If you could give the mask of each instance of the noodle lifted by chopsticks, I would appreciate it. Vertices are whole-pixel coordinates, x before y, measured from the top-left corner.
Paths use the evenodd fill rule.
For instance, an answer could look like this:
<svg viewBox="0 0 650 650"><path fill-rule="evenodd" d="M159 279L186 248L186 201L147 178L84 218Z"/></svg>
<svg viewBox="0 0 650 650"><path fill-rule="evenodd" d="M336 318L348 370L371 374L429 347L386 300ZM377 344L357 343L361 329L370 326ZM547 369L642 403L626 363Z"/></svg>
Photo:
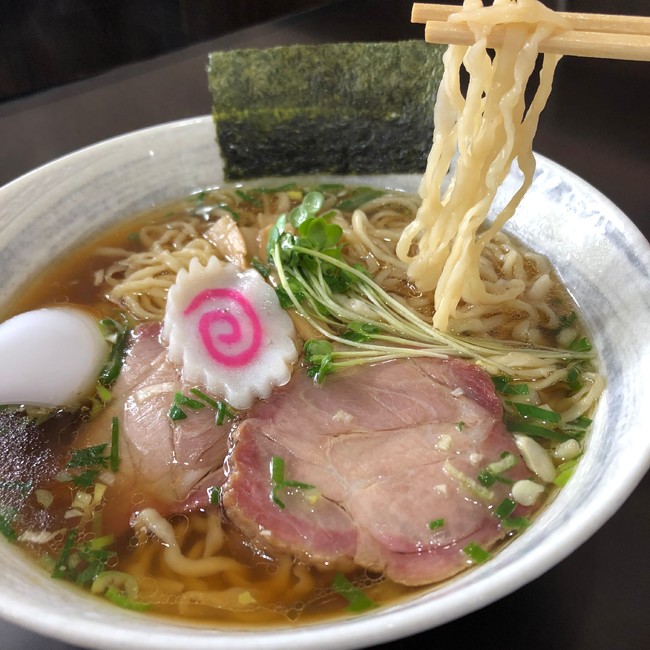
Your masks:
<svg viewBox="0 0 650 650"><path fill-rule="evenodd" d="M397 247L397 256L408 265L408 276L422 292L435 290L433 325L445 332L461 301L471 305L497 305L517 298L526 288L518 279L487 281L480 276L480 258L483 248L513 214L532 181L535 168L532 143L540 115L550 94L553 75L559 55L544 55L537 91L527 108L524 95L528 81L535 68L540 42L551 34L568 28L567 22L536 0L495 0L493 7L483 7L481 0L465 0L462 10L452 20L467 22L477 41L471 46L450 45L444 57L445 68L435 107L433 144L419 191L423 202L413 222L406 227ZM524 180L501 212L488 225L488 214L499 189L514 163L521 172ZM497 27L505 28L504 45L490 57L486 43L490 32ZM469 71L469 84L465 98L461 91L461 65ZM447 185L444 180L451 167L453 172Z"/></svg>

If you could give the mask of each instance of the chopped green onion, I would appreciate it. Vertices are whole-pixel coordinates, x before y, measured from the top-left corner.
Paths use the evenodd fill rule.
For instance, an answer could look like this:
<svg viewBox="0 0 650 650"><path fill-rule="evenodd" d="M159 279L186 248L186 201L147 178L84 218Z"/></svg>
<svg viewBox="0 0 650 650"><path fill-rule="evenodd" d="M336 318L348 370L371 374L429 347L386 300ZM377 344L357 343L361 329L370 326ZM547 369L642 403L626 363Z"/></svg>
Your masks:
<svg viewBox="0 0 650 650"><path fill-rule="evenodd" d="M122 369L124 354L127 342L128 329L112 319L104 319L99 322L100 330L107 341L112 341L111 349L108 360L104 367L101 371L99 377L99 383L106 387L110 387L118 377Z"/></svg>
<svg viewBox="0 0 650 650"><path fill-rule="evenodd" d="M193 410L199 410L205 407L205 404L202 402L188 397L177 391L174 396L174 404L180 406L185 406Z"/></svg>
<svg viewBox="0 0 650 650"><path fill-rule="evenodd" d="M544 422L557 423L561 422L561 415L554 411L529 404L517 402L508 402L509 405L513 406L522 417L536 419Z"/></svg>
<svg viewBox="0 0 650 650"><path fill-rule="evenodd" d="M582 388L583 384L580 380L580 372L578 368L574 366L568 372L566 381L571 391L576 392Z"/></svg>
<svg viewBox="0 0 650 650"><path fill-rule="evenodd" d="M242 200L249 203L254 206L260 208L262 207L262 202L258 199L250 194L240 189L235 190L235 194Z"/></svg>
<svg viewBox="0 0 650 650"><path fill-rule="evenodd" d="M586 337L584 337L574 341L570 344L568 349L574 352L589 352L592 350L592 346Z"/></svg>
<svg viewBox="0 0 650 650"><path fill-rule="evenodd" d="M488 469L484 469L477 475L477 479L480 484L486 487L491 487L497 480L496 475Z"/></svg>
<svg viewBox="0 0 650 650"><path fill-rule="evenodd" d="M443 518L438 518L440 519L436 519L429 522L428 525L429 530L435 530L444 526L444 522L445 523Z"/></svg>
<svg viewBox="0 0 650 650"><path fill-rule="evenodd" d="M284 482L284 471L285 466L284 459L277 456L273 456L271 460L271 479L274 484L279 484Z"/></svg>
<svg viewBox="0 0 650 650"><path fill-rule="evenodd" d="M187 418L187 414L176 404L173 404L169 411L168 416L172 421L177 421L182 420Z"/></svg>
<svg viewBox="0 0 650 650"><path fill-rule="evenodd" d="M478 544L474 542L470 542L467 546L462 549L465 554L475 563L482 563L490 558L490 553L484 549Z"/></svg>
<svg viewBox="0 0 650 650"><path fill-rule="evenodd" d="M506 519L512 514L516 507L516 502L510 498L506 498L498 505L493 514L500 519Z"/></svg>
<svg viewBox="0 0 650 650"><path fill-rule="evenodd" d="M99 445L73 450L71 456L65 468L93 467L98 466L106 468L108 465L108 461L104 453L109 444L105 443Z"/></svg>
<svg viewBox="0 0 650 650"><path fill-rule="evenodd" d="M119 467L119 421L117 417L112 417L111 438L110 465L110 470L114 473L118 471Z"/></svg>
<svg viewBox="0 0 650 650"><path fill-rule="evenodd" d="M86 469L78 475L70 478L70 479L75 486L85 488L89 487L94 484L100 473L100 470L94 469Z"/></svg>
<svg viewBox="0 0 650 650"><path fill-rule="evenodd" d="M304 490L312 489L316 486L297 481L285 479L285 466L284 459L275 455L271 459L271 475L272 491L271 496L273 501L279 508L284 509L286 504L277 496L278 490L289 488Z"/></svg>
<svg viewBox="0 0 650 650"><path fill-rule="evenodd" d="M356 613L360 613L378 607L377 603L365 594L362 590L357 587L345 576L341 573L337 571L332 584L332 590L348 601L348 605L347 610Z"/></svg>
<svg viewBox="0 0 650 650"><path fill-rule="evenodd" d="M559 315L560 329L573 326L577 321L577 315L575 311L573 311L568 314Z"/></svg>
<svg viewBox="0 0 650 650"><path fill-rule="evenodd" d="M211 505L219 505L221 488L218 486L211 486L207 488L208 499Z"/></svg>
<svg viewBox="0 0 650 650"><path fill-rule="evenodd" d="M101 402L105 404L111 400L112 396L112 392L102 384L98 383L96 387L96 391L99 398Z"/></svg>
<svg viewBox="0 0 650 650"><path fill-rule="evenodd" d="M17 538L16 532L11 525L16 515L16 511L10 508L3 507L0 511L0 533L10 542L15 542Z"/></svg>
<svg viewBox="0 0 650 650"><path fill-rule="evenodd" d="M136 611L146 611L152 606L147 603L138 602L130 599L113 587L109 587L104 593L104 597L106 598L115 604L123 608Z"/></svg>
<svg viewBox="0 0 650 650"><path fill-rule="evenodd" d="M525 528L530 525L530 520L525 517L509 517L501 520L501 525L507 528L517 529L521 529Z"/></svg>
<svg viewBox="0 0 650 650"><path fill-rule="evenodd" d="M198 388L194 387L195 388L191 388L189 392L196 396L206 404L210 406L215 409L219 408L219 403L215 400L207 395Z"/></svg>
<svg viewBox="0 0 650 650"><path fill-rule="evenodd" d="M268 266L263 264L259 259L253 258L251 261L251 265L262 277L267 278L270 276L270 270Z"/></svg>
<svg viewBox="0 0 650 650"><path fill-rule="evenodd" d="M505 395L529 395L529 388L528 384L522 383L513 383L510 377L503 375L498 375L496 376L492 376L492 381L497 391Z"/></svg>
<svg viewBox="0 0 650 650"><path fill-rule="evenodd" d="M447 459L443 466L443 472L460 482L461 486L474 495L487 502L491 502L494 497L494 493L478 481L468 476L458 469Z"/></svg>
<svg viewBox="0 0 650 650"><path fill-rule="evenodd" d="M95 538L89 542L88 546L91 551L96 551L104 549L115 541L115 536L111 533L101 537Z"/></svg>
<svg viewBox="0 0 650 650"><path fill-rule="evenodd" d="M231 215L233 221L237 222L240 220L240 216L236 211L226 204L222 203L218 204L218 208L227 212Z"/></svg>
<svg viewBox="0 0 650 650"><path fill-rule="evenodd" d="M510 452L506 451L501 454L499 461L488 464L487 469L491 472L496 475L500 474L510 469L516 465L518 461L516 456Z"/></svg>
<svg viewBox="0 0 650 650"><path fill-rule="evenodd" d="M565 434L543 426L521 421L513 420L506 421L506 427L509 432L523 433L532 437L536 437L558 441L563 441L571 439L571 436Z"/></svg>
<svg viewBox="0 0 650 650"><path fill-rule="evenodd" d="M183 396L183 401L178 401L177 403L185 404L194 409L202 408L207 405L213 408L216 412L216 425L221 426L225 419L231 420L235 418L235 414L228 404L224 400L218 401L207 395L199 389L195 387L188 391L202 401L194 400Z"/></svg>
<svg viewBox="0 0 650 650"><path fill-rule="evenodd" d="M229 406L225 401L219 401L217 407L216 412L217 410L215 422L217 426L221 426L226 419L230 420L234 419L235 415Z"/></svg>
<svg viewBox="0 0 650 650"><path fill-rule="evenodd" d="M592 424L592 420L585 416L581 416L576 419L568 423L568 425L578 428L586 429Z"/></svg>
<svg viewBox="0 0 650 650"><path fill-rule="evenodd" d="M341 201L336 207L343 212L349 212L355 210L364 204L381 196L385 193L384 191L365 187L361 187L351 192L347 198Z"/></svg>
<svg viewBox="0 0 650 650"><path fill-rule="evenodd" d="M557 469L557 473L553 481L554 485L558 487L564 487L573 474L578 463L578 459L573 459L559 465Z"/></svg>
<svg viewBox="0 0 650 650"><path fill-rule="evenodd" d="M73 528L69 530L64 542L61 552L52 572L52 577L57 579L65 577L69 575L70 569L68 565L74 546L78 532L77 528Z"/></svg>

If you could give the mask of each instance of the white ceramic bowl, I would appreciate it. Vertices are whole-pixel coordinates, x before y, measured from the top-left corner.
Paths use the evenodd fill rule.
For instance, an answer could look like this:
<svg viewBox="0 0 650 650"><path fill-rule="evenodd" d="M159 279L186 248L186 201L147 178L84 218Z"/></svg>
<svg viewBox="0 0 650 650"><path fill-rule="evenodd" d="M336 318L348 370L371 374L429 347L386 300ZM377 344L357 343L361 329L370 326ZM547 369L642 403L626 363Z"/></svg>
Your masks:
<svg viewBox="0 0 650 650"><path fill-rule="evenodd" d="M629 324L646 324L650 316L650 246L631 222L614 205L580 179L546 159L540 158L536 181L509 229L553 261L578 303L589 326L609 384L600 403L584 458L569 484L529 529L490 561L442 587L408 601L364 615L292 629L274 628L273 632L205 629L159 619L152 626L151 619L85 596L50 577L6 542L0 541L0 616L34 631L89 648L123 647L155 650L240 648L291 649L345 648L377 644L445 623L495 601L545 572L579 546L611 516L636 486L650 464L650 436L646 435L650 414L650 342ZM49 261L106 226L150 206L222 182L222 167L209 116L155 127L98 144L37 169L0 190L0 305L10 298L25 281L47 267ZM366 178L362 180L414 191L419 179L407 176Z"/></svg>

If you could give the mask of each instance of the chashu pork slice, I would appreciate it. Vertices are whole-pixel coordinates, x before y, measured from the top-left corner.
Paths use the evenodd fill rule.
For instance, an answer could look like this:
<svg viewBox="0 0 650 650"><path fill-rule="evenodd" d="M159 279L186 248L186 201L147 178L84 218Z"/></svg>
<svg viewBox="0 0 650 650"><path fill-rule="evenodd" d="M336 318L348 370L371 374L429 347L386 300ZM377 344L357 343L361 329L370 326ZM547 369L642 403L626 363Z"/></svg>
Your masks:
<svg viewBox="0 0 650 650"><path fill-rule="evenodd" d="M369 365L327 378L323 385L316 385L303 369L295 373L290 383L256 405L234 432L232 448L226 460L226 480L220 497L227 516L261 550L282 549L311 564L341 567L355 565L379 572L397 582L409 585L429 584L452 576L468 565L469 559L462 549L472 542L487 549L505 535L493 511L509 493L509 485L499 482L485 489L475 477L505 452L513 453L519 461L506 475L514 480L528 476L528 471L502 421L502 407L488 375L474 364L458 359L407 359Z"/></svg>
<svg viewBox="0 0 650 650"><path fill-rule="evenodd" d="M112 388L113 399L102 414L83 428L74 445L79 448L110 442L112 417L117 416L119 424L119 469L114 475L103 513L104 520L121 529L127 529L132 514L146 507L153 507L166 515L192 509L198 503L209 503L209 497L201 491L213 486L219 486L223 480L222 464L226 453L231 424L227 421L218 427L215 423L215 411L208 406L197 410L187 407L183 408L186 418L175 421L169 415L176 392L193 398L189 390L193 387L183 381L180 369L167 359L166 348L160 341L160 323L141 325L131 334L128 349L120 376Z"/></svg>

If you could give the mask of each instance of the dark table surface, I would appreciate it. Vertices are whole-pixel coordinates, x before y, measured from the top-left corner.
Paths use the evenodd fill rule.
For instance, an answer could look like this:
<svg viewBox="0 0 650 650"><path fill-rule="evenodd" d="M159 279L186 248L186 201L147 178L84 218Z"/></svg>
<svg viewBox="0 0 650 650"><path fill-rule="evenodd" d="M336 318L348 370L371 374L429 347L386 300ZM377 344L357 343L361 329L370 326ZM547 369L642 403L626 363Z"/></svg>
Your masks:
<svg viewBox="0 0 650 650"><path fill-rule="evenodd" d="M0 184L4 184L35 167L81 147L132 130L167 121L209 113L210 107L204 71L209 50L357 40L390 40L422 36L421 26L409 25L410 3L402 0L346 0L245 29L151 59L121 66L98 76L0 104ZM572 555L538 579L509 596L470 615L436 629L380 646L387 649L431 647L448 648L505 648L638 649L650 647L650 476L646 476L634 493L606 525ZM617 204L650 239L650 63L568 59L561 61L552 97L542 118L535 149L578 174ZM0 621L0 649L63 650L73 647ZM599 0L599 11L622 9L618 1ZM650 1L634 0L635 7L648 3L644 13L650 14Z"/></svg>

